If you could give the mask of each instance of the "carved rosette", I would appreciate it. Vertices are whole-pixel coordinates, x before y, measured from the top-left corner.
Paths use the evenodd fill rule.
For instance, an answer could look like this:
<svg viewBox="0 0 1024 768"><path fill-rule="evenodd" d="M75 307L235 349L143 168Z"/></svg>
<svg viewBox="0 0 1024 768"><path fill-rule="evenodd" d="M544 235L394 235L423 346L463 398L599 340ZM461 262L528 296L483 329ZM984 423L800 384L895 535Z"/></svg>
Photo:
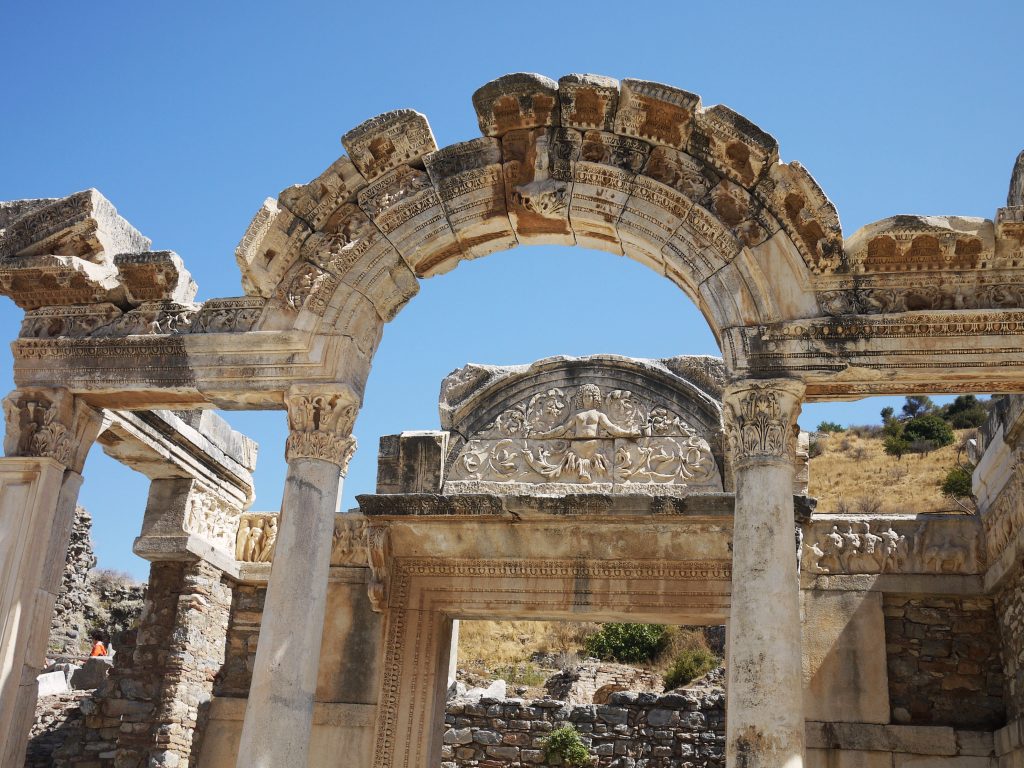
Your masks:
<svg viewBox="0 0 1024 768"><path fill-rule="evenodd" d="M723 419L726 438L732 459L736 464L758 461L780 461L792 463L795 459L799 429L797 424L804 388L802 382L790 379L771 379L767 380L737 382L727 386L723 393Z"/></svg>
<svg viewBox="0 0 1024 768"><path fill-rule="evenodd" d="M75 397L70 391L61 389L32 390L18 389L11 393L3 402L6 418L5 455L10 456L41 457L53 459L67 468L80 473L88 450L98 434L101 424L101 416Z"/></svg>
<svg viewBox="0 0 1024 768"><path fill-rule="evenodd" d="M350 434L358 411L358 400L350 389L326 393L311 393L294 391L286 398L290 431L286 445L286 459L313 458L331 462L338 465L343 476L347 473L348 465L357 447L356 439Z"/></svg>

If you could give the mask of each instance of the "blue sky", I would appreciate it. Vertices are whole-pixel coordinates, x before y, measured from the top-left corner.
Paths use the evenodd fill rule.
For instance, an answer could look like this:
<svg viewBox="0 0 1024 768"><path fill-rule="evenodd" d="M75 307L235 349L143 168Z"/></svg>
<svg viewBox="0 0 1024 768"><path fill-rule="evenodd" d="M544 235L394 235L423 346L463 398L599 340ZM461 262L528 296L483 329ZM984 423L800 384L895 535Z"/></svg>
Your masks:
<svg viewBox="0 0 1024 768"><path fill-rule="evenodd" d="M178 251L200 284L199 300L242 294L233 250L261 201L289 185L310 180L342 153L339 136L365 119L386 110L411 106L428 116L440 146L478 136L470 95L478 86L508 71L537 71L552 77L576 71L661 81L699 93L705 104L726 103L779 139L783 160L801 160L836 204L847 236L866 223L897 213L954 214L992 217L1005 198L1012 161L1024 145L1024 91L1019 39L1024 13L1021 2L691 3L244 3L22 3L0 0L0 58L5 74L5 119L0 121L0 199L62 196L87 187L98 187L158 248ZM689 300L667 281L630 260L576 248L521 248L460 266L454 273L425 281L418 296L385 331L356 431L361 447L346 484L344 507L354 506L353 494L373 492L378 435L437 426L436 397L442 376L467 362L524 363L547 355L609 352L641 356L718 352L705 322ZM81 500L93 512L100 565L145 577L146 564L129 553L145 505L147 482L95 449L89 458ZM284 416L278 412L226 414L231 422L260 441L256 509L279 506L283 475ZM807 407L802 423L812 427L825 418L847 423L876 421L882 401ZM0 327L9 339L15 337L22 311L0 299ZM12 388L10 351L0 347L0 385Z"/></svg>

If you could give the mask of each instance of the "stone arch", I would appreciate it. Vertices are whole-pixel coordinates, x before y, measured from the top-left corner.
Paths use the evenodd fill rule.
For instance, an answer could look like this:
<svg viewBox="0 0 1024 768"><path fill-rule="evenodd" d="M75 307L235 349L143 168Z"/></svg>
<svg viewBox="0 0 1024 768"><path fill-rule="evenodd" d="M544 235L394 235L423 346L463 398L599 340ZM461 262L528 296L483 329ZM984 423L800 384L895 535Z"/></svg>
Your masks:
<svg viewBox="0 0 1024 768"><path fill-rule="evenodd" d="M841 233L835 209L800 164L781 164L775 139L724 105L703 108L697 95L657 83L572 74L555 81L535 74L513 74L486 84L472 96L483 137L438 149L424 115L401 109L371 118L343 136L347 152L312 182L287 189L259 210L236 253L247 293L269 299L258 330L294 330L353 338L361 354L372 356L382 328L418 291L420 279L447 272L463 260L529 244L581 245L631 257L674 282L701 310L719 341L728 329L821 315L812 285L813 275L835 268L843 258Z"/></svg>

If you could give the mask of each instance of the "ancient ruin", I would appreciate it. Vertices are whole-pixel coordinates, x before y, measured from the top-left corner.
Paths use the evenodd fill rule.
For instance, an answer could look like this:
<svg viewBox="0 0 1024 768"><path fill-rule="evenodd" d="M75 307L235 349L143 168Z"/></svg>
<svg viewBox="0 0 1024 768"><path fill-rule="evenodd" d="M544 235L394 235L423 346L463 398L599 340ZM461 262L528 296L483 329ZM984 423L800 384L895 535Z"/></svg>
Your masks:
<svg viewBox="0 0 1024 768"><path fill-rule="evenodd" d="M152 479L145 520L133 550L152 563L145 608L131 653L123 653L83 724L83 747L67 764L178 767L435 766L445 759L445 697L454 623L461 619L544 617L728 625L725 748L729 767L866 766L1017 766L1024 760L1021 452L1024 398L1004 397L976 446L976 515L816 515L806 493L806 462L797 421L802 403L888 394L1024 393L1024 152L1016 161L1007 202L992 218L897 215L844 237L835 208L802 164L781 161L776 139L725 106L703 106L698 95L657 83L583 75L513 74L486 84L472 96L483 137L438 149L425 117L409 109L384 113L343 135L344 154L312 182L287 188L259 209L236 251L244 295L195 303L196 285L177 254L158 251L97 192L0 204L0 290L26 312L14 349L16 389L5 400L6 430L0 484L0 764L21 766L86 455L94 445ZM360 497L358 511L337 514L340 485L356 446L351 433L382 330L429 278L470 259L529 243L577 244L631 257L670 280L699 307L721 345L722 359L549 358L517 369L467 365L442 384L439 430L382 437L377 494ZM288 471L280 513L250 512L256 445L211 413L211 408L286 410ZM721 730L721 701L644 698L618 692L588 722L637 732L697 715ZM483 743L482 758L535 763L536 746ZM457 716L554 723L556 714L524 719L517 704ZM602 767L632 757L610 739L598 754ZM651 768L687 762L654 735L661 750Z"/></svg>

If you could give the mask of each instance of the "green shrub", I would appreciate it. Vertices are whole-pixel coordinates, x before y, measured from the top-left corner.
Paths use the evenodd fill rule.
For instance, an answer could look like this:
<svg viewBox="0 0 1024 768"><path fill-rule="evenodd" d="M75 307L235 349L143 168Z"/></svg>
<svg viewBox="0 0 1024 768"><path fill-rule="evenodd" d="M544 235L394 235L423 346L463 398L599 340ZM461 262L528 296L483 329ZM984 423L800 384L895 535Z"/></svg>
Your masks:
<svg viewBox="0 0 1024 768"><path fill-rule="evenodd" d="M980 401L973 395L960 395L951 403L943 407L940 411L940 415L956 429L976 428L982 426L988 417L988 410L985 402Z"/></svg>
<svg viewBox="0 0 1024 768"><path fill-rule="evenodd" d="M941 484L941 489L944 494L957 498L972 497L972 479L970 471L962 467L958 466L949 470Z"/></svg>
<svg viewBox="0 0 1024 768"><path fill-rule="evenodd" d="M650 661L656 656L667 628L661 625L620 623L607 623L602 625L599 631L584 640L584 647L586 652L603 660L616 661L622 663L641 663Z"/></svg>
<svg viewBox="0 0 1024 768"><path fill-rule="evenodd" d="M707 648L696 647L683 650L678 654L664 674L665 689L670 690L685 685L719 666L721 660Z"/></svg>
<svg viewBox="0 0 1024 768"><path fill-rule="evenodd" d="M930 414L913 417L904 426L902 438L911 443L930 443L934 448L952 444L955 440L955 436L950 425L937 415Z"/></svg>
<svg viewBox="0 0 1024 768"><path fill-rule="evenodd" d="M883 442L883 446L886 454L894 456L899 459L910 450L910 443L898 435L888 435Z"/></svg>
<svg viewBox="0 0 1024 768"><path fill-rule="evenodd" d="M542 742L545 753L545 762L550 766L552 758L559 758L562 764L571 768L590 765L592 761L591 757L578 732L570 725L564 725L550 733Z"/></svg>
<svg viewBox="0 0 1024 768"><path fill-rule="evenodd" d="M844 432L845 428L836 422L826 421L822 421L817 428L817 432L834 433Z"/></svg>

